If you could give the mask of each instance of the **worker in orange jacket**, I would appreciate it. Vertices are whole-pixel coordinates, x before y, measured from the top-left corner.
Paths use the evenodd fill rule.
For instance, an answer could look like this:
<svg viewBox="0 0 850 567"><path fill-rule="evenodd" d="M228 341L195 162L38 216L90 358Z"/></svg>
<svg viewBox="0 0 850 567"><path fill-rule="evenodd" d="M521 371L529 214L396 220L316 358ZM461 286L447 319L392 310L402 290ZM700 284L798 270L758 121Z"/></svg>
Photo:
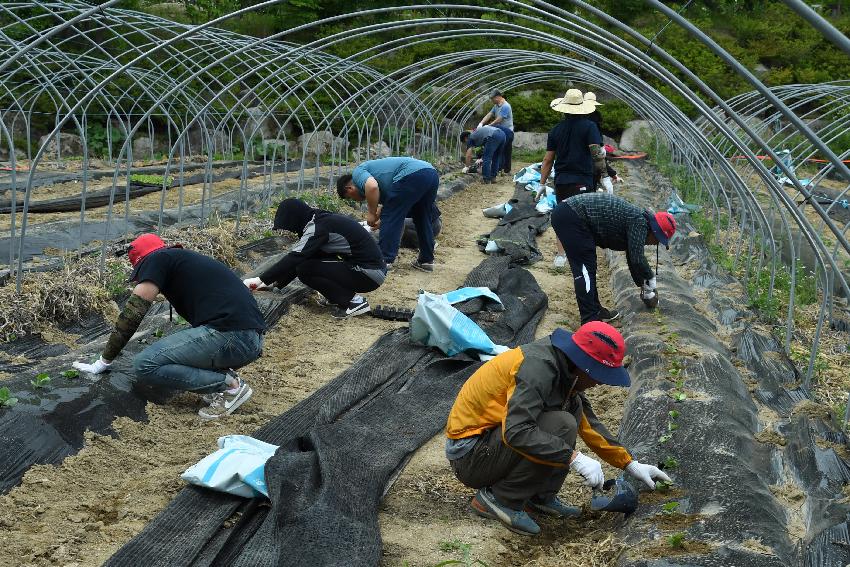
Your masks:
<svg viewBox="0 0 850 567"><path fill-rule="evenodd" d="M569 471L574 471L584 477L586 485L600 489L605 481L601 463L575 450L576 437L580 436L588 447L609 464L625 470L654 490L654 479L671 480L660 468L637 462L596 417L583 391L600 384L629 387L629 374L622 366L625 344L619 332L607 323L595 321L582 325L574 334L560 328L544 338L500 354L479 368L464 384L451 410L446 427L446 454L458 479L466 485L478 490L470 505L478 515L500 521L513 532L535 536L541 529L527 512L532 511L563 517L580 516L580 509L561 503L557 495Z"/></svg>

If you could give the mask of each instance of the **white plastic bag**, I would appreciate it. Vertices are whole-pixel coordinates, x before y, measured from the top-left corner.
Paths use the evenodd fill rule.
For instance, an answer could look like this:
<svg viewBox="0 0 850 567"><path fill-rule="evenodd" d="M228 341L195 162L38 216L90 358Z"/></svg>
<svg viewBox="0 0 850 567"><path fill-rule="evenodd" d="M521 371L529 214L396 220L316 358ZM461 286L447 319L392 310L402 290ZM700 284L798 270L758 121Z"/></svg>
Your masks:
<svg viewBox="0 0 850 567"><path fill-rule="evenodd" d="M445 296L422 292L419 296L416 309L410 323L410 335L412 341L438 348L449 357L461 352L470 351L492 355L502 352L506 348L495 345L487 335L475 322L452 306Z"/></svg>
<svg viewBox="0 0 850 567"><path fill-rule="evenodd" d="M218 438L220 449L190 467L181 475L182 479L192 484L235 495L250 498L268 495L264 474L265 463L274 454L278 447L244 435L231 435Z"/></svg>

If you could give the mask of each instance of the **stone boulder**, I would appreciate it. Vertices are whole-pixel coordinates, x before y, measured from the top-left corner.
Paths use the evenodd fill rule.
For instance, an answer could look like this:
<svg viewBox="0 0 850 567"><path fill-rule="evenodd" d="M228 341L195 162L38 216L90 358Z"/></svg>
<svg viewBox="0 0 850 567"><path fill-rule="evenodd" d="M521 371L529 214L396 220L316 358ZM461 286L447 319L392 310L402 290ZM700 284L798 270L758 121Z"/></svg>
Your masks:
<svg viewBox="0 0 850 567"><path fill-rule="evenodd" d="M360 147L354 150L354 156L357 161L363 161L373 159L377 159L385 157L389 157L393 154L390 146L383 141L379 141L370 145L366 148Z"/></svg>
<svg viewBox="0 0 850 567"><path fill-rule="evenodd" d="M626 128L623 132L620 139L619 149L626 151L639 151L638 142L641 138L652 134L652 122L644 120L634 120L628 122Z"/></svg>
<svg viewBox="0 0 850 567"><path fill-rule="evenodd" d="M77 135L68 133L60 133L58 137L45 135L39 139L39 146L46 144L44 156L51 159L61 157L82 156L83 152L83 147L81 138Z"/></svg>
<svg viewBox="0 0 850 567"><path fill-rule="evenodd" d="M609 145L613 147L618 148L618 143L612 138L606 135L602 135L603 144L605 145Z"/></svg>
<svg viewBox="0 0 850 567"><path fill-rule="evenodd" d="M546 152L548 133L540 133L516 131L514 134L513 147L514 150L522 150L535 152ZM543 157L541 153L541 159Z"/></svg>
<svg viewBox="0 0 850 567"><path fill-rule="evenodd" d="M259 107L251 107L245 109L245 122L243 126L246 137L260 137L264 139L274 138L276 134L273 130L271 115L269 111Z"/></svg>
<svg viewBox="0 0 850 567"><path fill-rule="evenodd" d="M279 139L264 139L262 143L262 147L267 158L270 159L274 158L275 161L282 161L285 159L293 159L293 153L298 151L298 148L291 142Z"/></svg>
<svg viewBox="0 0 850 567"><path fill-rule="evenodd" d="M348 149L348 141L342 138L338 138L330 131L325 130L305 133L298 137L297 142L298 151L303 153L304 159L314 159L318 156L330 156L332 148L336 154L342 153L345 154Z"/></svg>
<svg viewBox="0 0 850 567"><path fill-rule="evenodd" d="M433 138L424 135L416 132L408 142L405 148L405 155L410 155L426 153L434 153L434 142ZM441 153L441 148L437 147L436 153Z"/></svg>
<svg viewBox="0 0 850 567"><path fill-rule="evenodd" d="M154 140L146 136L135 137L133 141L132 146L133 160L139 160L150 159L154 152Z"/></svg>

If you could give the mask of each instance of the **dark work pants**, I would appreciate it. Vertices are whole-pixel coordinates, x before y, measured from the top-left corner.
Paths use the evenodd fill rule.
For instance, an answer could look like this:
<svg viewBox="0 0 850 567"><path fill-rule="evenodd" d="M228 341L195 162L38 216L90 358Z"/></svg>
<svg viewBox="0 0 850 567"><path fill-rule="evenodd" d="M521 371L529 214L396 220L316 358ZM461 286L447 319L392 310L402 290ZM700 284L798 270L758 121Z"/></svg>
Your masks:
<svg viewBox="0 0 850 567"><path fill-rule="evenodd" d="M419 243L415 225L412 219L409 218L405 220L404 228L401 240L401 247L417 249L419 248ZM432 215L432 233L435 238L440 234L442 226L441 217Z"/></svg>
<svg viewBox="0 0 850 567"><path fill-rule="evenodd" d="M452 467L458 479L468 487L477 489L490 486L499 502L515 510L522 510L529 498L536 497L544 499L556 495L560 489L569 471L567 464L563 467L557 467L536 463L527 459L506 445L502 439L502 427L500 426L481 435L473 449L461 458L451 461ZM577 433L577 422L573 415L564 411L550 411L542 413L537 424L542 430L557 436L564 440L568 446L574 447Z"/></svg>
<svg viewBox="0 0 850 567"><path fill-rule="evenodd" d="M505 135L505 141L503 145L500 170L510 175L512 168L512 145L514 138L514 132L509 128L499 125L495 125L495 127L502 131Z"/></svg>
<svg viewBox="0 0 850 567"><path fill-rule="evenodd" d="M559 203L570 197L591 192L593 191L584 184L576 183L571 183L567 184L556 184L555 191L557 203Z"/></svg>
<svg viewBox="0 0 850 567"><path fill-rule="evenodd" d="M384 201L380 219L379 247L386 263L393 263L397 255L406 217L410 216L416 229L419 246L419 255L418 260L422 263L432 263L434 259L434 237L432 223L432 212L439 184L439 175L434 168L425 168L408 175L392 185Z"/></svg>
<svg viewBox="0 0 850 567"><path fill-rule="evenodd" d="M482 176L484 180L491 180L496 177L501 167L502 151L505 141L505 136L503 132L497 128L495 133L485 141L483 148L484 150L482 168Z"/></svg>
<svg viewBox="0 0 850 567"><path fill-rule="evenodd" d="M355 270L352 265L342 261L310 259L305 261L297 266L296 272L301 282L320 293L332 303L341 307L347 307L356 293L373 291L378 288L379 284L362 272Z"/></svg>
<svg viewBox="0 0 850 567"><path fill-rule="evenodd" d="M579 309L582 324L599 319L599 313L601 306L598 295L596 279L597 265L596 246L594 237L582 219L566 203L559 203L551 213L551 223L558 239L564 248L573 275L576 299Z"/></svg>

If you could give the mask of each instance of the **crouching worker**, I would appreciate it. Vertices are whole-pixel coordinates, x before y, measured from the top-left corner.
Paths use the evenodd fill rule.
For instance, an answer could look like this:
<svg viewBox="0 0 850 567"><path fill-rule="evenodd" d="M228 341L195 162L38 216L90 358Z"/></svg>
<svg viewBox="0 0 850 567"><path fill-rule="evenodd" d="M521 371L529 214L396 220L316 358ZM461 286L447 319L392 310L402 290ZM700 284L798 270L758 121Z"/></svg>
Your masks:
<svg viewBox="0 0 850 567"><path fill-rule="evenodd" d="M134 360L134 369L139 383L160 389L190 391L201 395L209 406L197 412L202 419L216 419L230 414L252 397L252 389L233 370L255 361L261 354L266 323L254 299L239 279L225 264L204 255L175 246L169 247L155 234L143 234L131 243L128 255L134 269L130 279L136 284L99 359L92 364L75 362L73 367L88 373L99 374L107 370L136 331L157 295L162 293L176 312L191 324L191 328L179 331L161 339L138 354Z"/></svg>
<svg viewBox="0 0 850 567"><path fill-rule="evenodd" d="M303 283L321 294L320 305L334 307L333 316L340 319L369 313L370 308L368 301L358 293L376 290L383 282L386 276L386 267L380 249L372 236L356 221L346 216L312 208L300 199L285 199L278 207L274 221L274 229L296 233L300 239L286 256L255 278L245 279L243 283L251 290L269 286L284 287L297 277Z"/></svg>
<svg viewBox="0 0 850 567"><path fill-rule="evenodd" d="M480 367L464 384L451 410L447 425L446 454L458 479L467 486L478 490L470 505L479 516L500 520L509 530L526 535L539 534L540 528L527 512L533 512L568 518L580 515L580 509L563 503L557 495L570 470L582 476L586 485L600 489L605 481L600 462L576 450L576 437L580 436L588 447L612 466L622 468L654 490L654 479L671 480L657 467L640 463L611 435L597 418L583 392L600 384L628 387L631 379L622 365L625 347L622 336L610 325L599 321L581 326L574 334L559 328L550 336L502 353Z"/></svg>

